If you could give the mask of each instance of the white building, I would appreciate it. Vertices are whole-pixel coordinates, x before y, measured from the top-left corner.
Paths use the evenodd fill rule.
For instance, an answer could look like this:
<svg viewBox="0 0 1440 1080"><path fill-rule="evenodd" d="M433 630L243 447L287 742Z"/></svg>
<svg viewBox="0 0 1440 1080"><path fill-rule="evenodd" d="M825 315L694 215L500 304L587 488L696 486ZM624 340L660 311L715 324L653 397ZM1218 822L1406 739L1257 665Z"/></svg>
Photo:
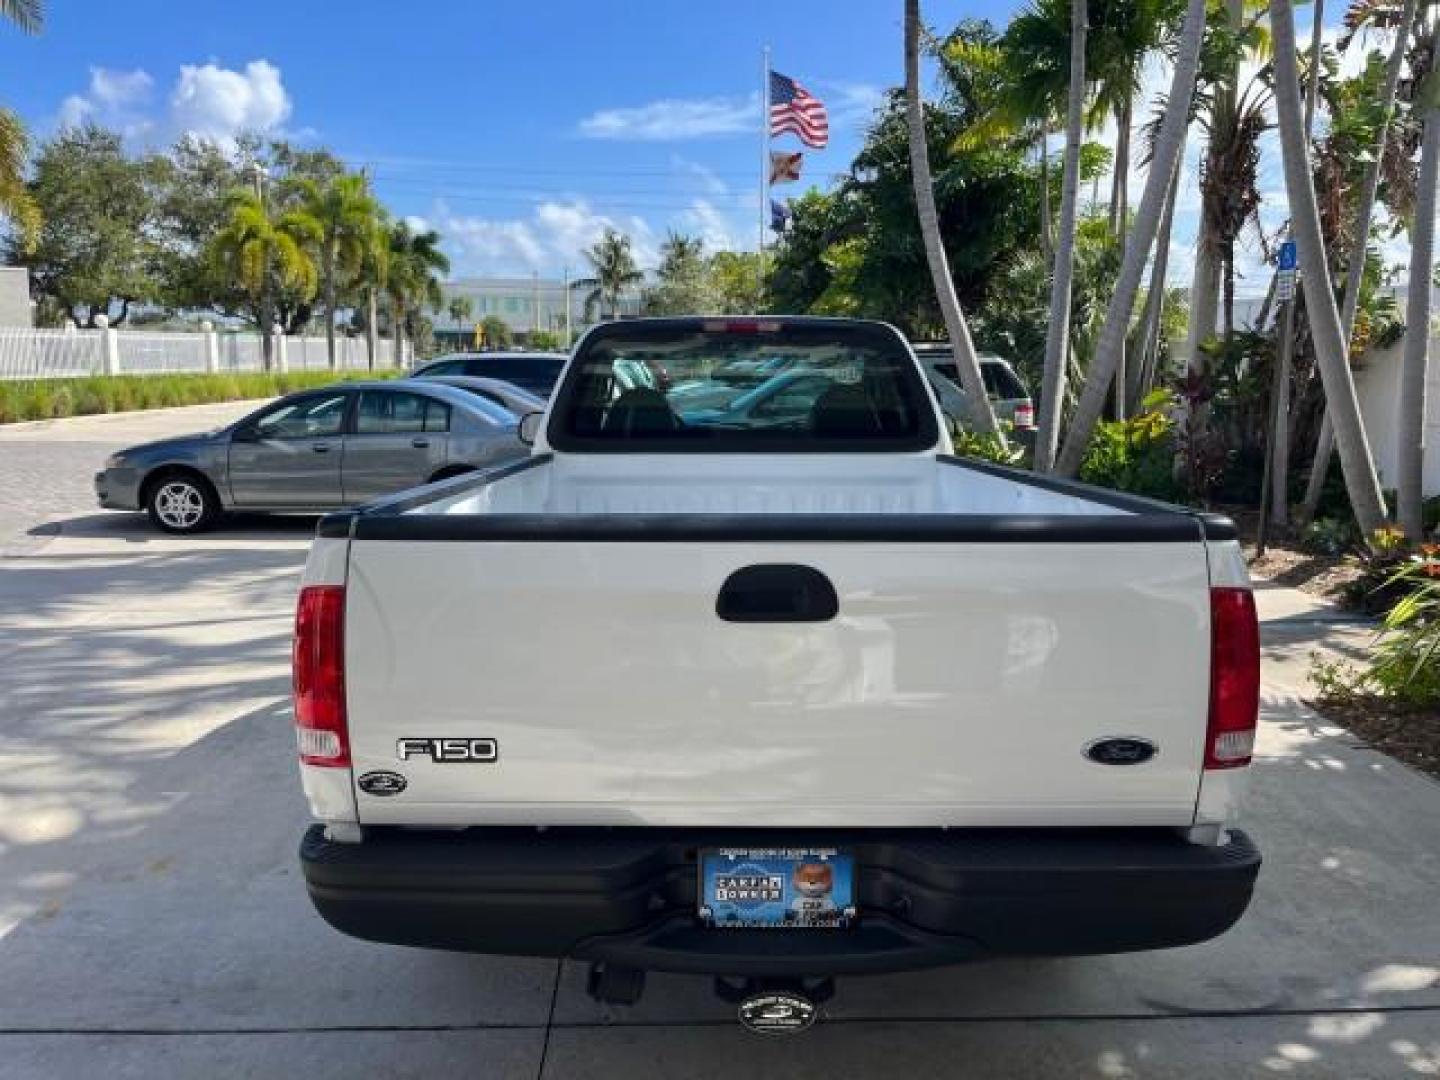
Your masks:
<svg viewBox="0 0 1440 1080"><path fill-rule="evenodd" d="M563 279L532 277L461 278L443 284L444 302L433 322L438 336L467 335L473 333L474 325L489 317L500 317L516 334L525 335L537 329L558 334L563 340L567 325L567 310L571 329L577 332L586 325L584 302L588 290L569 288ZM448 309L450 300L456 297L469 298L472 308L470 319L462 324L452 318ZM620 314L625 318L639 313L639 297L637 293L622 300Z"/></svg>

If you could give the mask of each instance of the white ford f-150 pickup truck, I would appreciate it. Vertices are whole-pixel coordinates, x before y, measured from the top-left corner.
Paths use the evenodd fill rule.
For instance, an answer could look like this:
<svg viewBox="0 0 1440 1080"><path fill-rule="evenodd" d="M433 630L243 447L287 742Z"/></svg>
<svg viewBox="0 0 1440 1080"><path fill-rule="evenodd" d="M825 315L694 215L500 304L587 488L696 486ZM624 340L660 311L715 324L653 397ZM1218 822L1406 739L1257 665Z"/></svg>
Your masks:
<svg viewBox="0 0 1440 1080"><path fill-rule="evenodd" d="M314 907L341 932L383 943L590 961L592 994L611 1002L634 1001L648 969L715 974L728 994L768 993L749 1013L755 1025L798 1026L837 974L902 970L987 956L1107 953L1192 944L1225 932L1247 907L1261 857L1235 822L1257 722L1260 653L1254 604L1233 525L1221 517L955 456L929 386L901 334L881 323L803 318L640 320L598 326L579 343L546 413L526 420L534 456L323 518L304 573L295 637L295 715L304 788L317 823L303 836L301 862ZM781 383L687 410L685 396L719 366L770 365Z"/></svg>

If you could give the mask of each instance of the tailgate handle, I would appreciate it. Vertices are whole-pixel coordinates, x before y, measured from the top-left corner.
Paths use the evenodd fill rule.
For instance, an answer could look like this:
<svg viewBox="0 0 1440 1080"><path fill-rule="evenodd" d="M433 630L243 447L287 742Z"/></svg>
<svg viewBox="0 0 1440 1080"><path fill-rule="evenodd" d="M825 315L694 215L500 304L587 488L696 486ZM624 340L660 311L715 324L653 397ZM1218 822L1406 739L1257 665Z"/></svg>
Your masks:
<svg viewBox="0 0 1440 1080"><path fill-rule="evenodd" d="M726 579L717 596L716 613L723 620L733 622L819 622L831 620L838 612L838 599L834 586L824 574L810 566L787 564L757 564L737 570Z"/></svg>

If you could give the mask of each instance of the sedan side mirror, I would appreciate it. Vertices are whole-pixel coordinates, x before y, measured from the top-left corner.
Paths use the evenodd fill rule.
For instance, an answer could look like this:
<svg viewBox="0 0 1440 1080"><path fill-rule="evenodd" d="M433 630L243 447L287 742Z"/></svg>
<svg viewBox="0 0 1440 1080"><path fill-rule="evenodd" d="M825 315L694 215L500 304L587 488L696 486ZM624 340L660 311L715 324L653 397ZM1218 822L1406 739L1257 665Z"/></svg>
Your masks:
<svg viewBox="0 0 1440 1080"><path fill-rule="evenodd" d="M524 444L533 446L539 433L544 413L537 411L524 414L519 421L518 436Z"/></svg>
<svg viewBox="0 0 1440 1080"><path fill-rule="evenodd" d="M246 425L235 429L232 433L231 438L233 442L247 443L260 441L258 429L251 425Z"/></svg>

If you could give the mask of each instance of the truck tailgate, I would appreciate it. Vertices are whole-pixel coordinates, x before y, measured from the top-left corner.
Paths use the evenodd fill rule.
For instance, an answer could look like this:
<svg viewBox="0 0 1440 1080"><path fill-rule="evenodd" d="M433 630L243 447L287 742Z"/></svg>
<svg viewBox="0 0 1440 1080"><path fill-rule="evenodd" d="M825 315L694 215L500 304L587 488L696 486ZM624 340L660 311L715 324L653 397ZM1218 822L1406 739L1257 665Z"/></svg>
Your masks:
<svg viewBox="0 0 1440 1080"><path fill-rule="evenodd" d="M440 542L356 539L351 544L345 623L347 700L354 776L383 770L404 776L404 790L356 791L361 822L416 825L567 824L898 826L1189 824L1194 818L1208 695L1208 583L1205 545L1195 542L995 543L868 542L696 543ZM813 622L730 622L717 617L716 597L732 572L761 563L813 567L833 582L840 606L834 618ZM496 760L442 761L397 751L401 739L494 739ZM1142 764L1099 764L1083 755L1088 744L1109 737L1145 738L1159 751Z"/></svg>

